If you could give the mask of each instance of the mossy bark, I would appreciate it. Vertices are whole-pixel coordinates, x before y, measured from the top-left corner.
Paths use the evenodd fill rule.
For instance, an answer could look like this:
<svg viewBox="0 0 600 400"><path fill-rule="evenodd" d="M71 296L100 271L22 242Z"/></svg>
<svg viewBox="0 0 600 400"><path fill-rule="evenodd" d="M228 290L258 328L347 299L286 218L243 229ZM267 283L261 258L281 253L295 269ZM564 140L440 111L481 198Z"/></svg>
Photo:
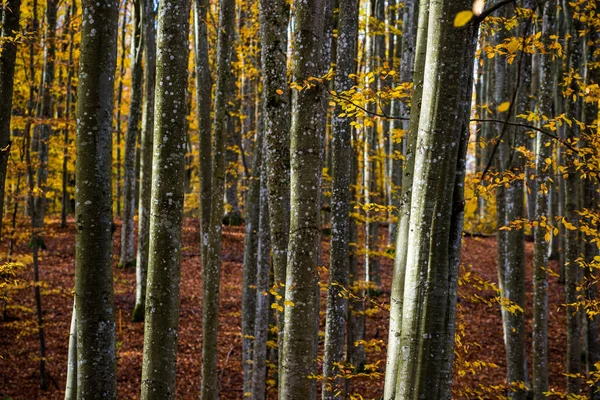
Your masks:
<svg viewBox="0 0 600 400"><path fill-rule="evenodd" d="M186 101L188 54L188 34L190 3L185 0L179 3L161 2L158 11L157 53L152 185L150 221L150 235L146 303L141 398L146 400L153 399L174 399L176 394L176 364L179 312L180 273L186 147Z"/></svg>

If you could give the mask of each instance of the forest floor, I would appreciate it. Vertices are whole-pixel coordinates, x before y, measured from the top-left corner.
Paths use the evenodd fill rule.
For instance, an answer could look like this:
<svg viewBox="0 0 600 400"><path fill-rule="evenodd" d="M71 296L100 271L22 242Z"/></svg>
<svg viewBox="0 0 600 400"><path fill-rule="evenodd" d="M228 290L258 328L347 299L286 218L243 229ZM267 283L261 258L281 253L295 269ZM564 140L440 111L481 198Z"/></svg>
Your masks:
<svg viewBox="0 0 600 400"><path fill-rule="evenodd" d="M40 276L44 283L42 297L47 348L47 368L51 381L47 391L39 391L38 353L39 343L34 327L35 313L33 289L29 284L10 292L6 320L0 321L0 399L63 399L66 377L67 353L74 284L74 224L72 219L67 228L60 228L59 221L51 220L45 232L47 249L41 253ZM496 242L494 238L464 237L461 275L471 271L470 284L461 285L457 319L465 329L458 352L464 360L473 363L466 369L464 362L459 370L474 369L461 376L455 365L454 398L477 398L476 392L483 398L496 398L497 389L492 386L505 384L505 357L499 305L472 300L475 294L491 302L496 294L491 290L479 290L471 282L497 282ZM221 399L243 399L241 357L241 287L244 227L226 227L224 231L222 259L219 335L219 373L221 385ZM197 220L187 219L183 233L183 244L177 385L177 399L197 399L200 388L201 330L201 268L199 248L199 228ZM118 399L138 399L140 391L143 335L143 324L129 322L134 303L135 269L116 269L119 239L117 230L114 240L114 274L118 345ZM552 388L560 389L564 387L563 367L566 338L564 326L563 289L557 278L551 275L549 289L549 333L550 383ZM383 377L372 377L352 381L351 391L367 398L378 398L382 395ZM387 340L388 312L376 312L367 322L368 339ZM533 246L529 241L526 245L527 263L527 329L528 355L531 349L531 266ZM392 270L390 259L384 259L381 266L384 294L376 301L388 304ZM381 372L385 364L385 348L368 350L368 363L378 363ZM328 265L328 238L323 239L323 265ZM15 254L26 254L29 250L23 239ZM20 277L30 282L33 274L30 267ZM7 244L5 240L0 246L0 254L6 254ZM322 290L322 312L324 307L324 290ZM551 269L557 271L557 265L551 263ZM476 360L496 365L478 364Z"/></svg>

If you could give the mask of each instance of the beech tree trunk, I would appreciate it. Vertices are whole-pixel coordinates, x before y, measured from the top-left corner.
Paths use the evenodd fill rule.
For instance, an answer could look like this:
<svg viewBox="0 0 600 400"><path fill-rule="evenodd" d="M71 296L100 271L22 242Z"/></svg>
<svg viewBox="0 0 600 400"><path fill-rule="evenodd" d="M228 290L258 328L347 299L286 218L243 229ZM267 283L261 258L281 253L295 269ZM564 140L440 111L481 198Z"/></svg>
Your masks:
<svg viewBox="0 0 600 400"><path fill-rule="evenodd" d="M143 0L133 0L133 32L131 42L130 64L131 72L130 105L127 131L125 139L123 196L124 200L121 233L121 247L119 263L121 268L128 268L133 265L135 260L134 247L134 221L136 197L136 158L141 106L143 73L142 64L143 45L142 40L142 15Z"/></svg>
<svg viewBox="0 0 600 400"><path fill-rule="evenodd" d="M154 127L153 163L147 291L145 310L145 324L141 398L147 400L157 400L174 399L176 395L176 362L178 333L180 273L186 149L186 102L188 55L188 35L190 3L186 0L178 3L160 2L158 12L157 58Z"/></svg>
<svg viewBox="0 0 600 400"><path fill-rule="evenodd" d="M349 275L349 257L350 221L349 216L352 161L352 127L350 118L340 117L334 110L333 119L331 151L332 165L332 182L331 215L332 231L330 257L330 281L328 286L323 371L324 378L322 396L324 400L333 399L342 387L338 378L339 368L335 365L344 361L345 340L348 302L342 293L348 289ZM339 5L339 20L337 37L335 91L340 93L353 87L353 80L348 76L356 72L356 64L355 60L357 53L359 4L355 1L342 1Z"/></svg>
<svg viewBox="0 0 600 400"><path fill-rule="evenodd" d="M535 400L547 398L544 393L548 391L548 276L547 271L549 242L545 239L546 230L539 227L535 231L533 274L534 293L533 310L533 344L532 348L533 382L533 394ZM550 139L538 132L537 139L536 168L538 177L535 213L535 220L539 221L548 214L548 194L544 188L550 185L549 179L550 171L545 159L551 156L551 147L547 145ZM539 109L541 115L553 116L553 90L555 90L553 70L554 63L550 54L542 54L540 62L540 82ZM550 36L556 34L556 0L547 0L543 6L542 37L543 42L547 46L553 42Z"/></svg>
<svg viewBox="0 0 600 400"><path fill-rule="evenodd" d="M77 342L77 399L116 399L116 334L113 301L112 247L112 124L115 68L117 51L118 0L84 0L82 4L83 16L77 104L77 120L76 199L76 256L75 303Z"/></svg>
<svg viewBox="0 0 600 400"><path fill-rule="evenodd" d="M136 265L136 299L132 319L135 323L143 320L145 307L147 272L148 266L149 237L152 179L152 166L154 123L155 86L156 76L156 40L154 4L153 0L144 0L142 14L143 35L144 59L144 91L145 95L143 103L141 142L140 191L138 218L138 239Z"/></svg>
<svg viewBox="0 0 600 400"><path fill-rule="evenodd" d="M217 79L215 92L213 133L211 206L206 259L203 266L203 328L201 400L218 399L217 342L219 294L221 257L221 242L223 210L223 199L225 187L226 161L227 118L229 114L229 101L232 94L229 92L230 64L235 25L235 0L221 0L217 52Z"/></svg>
<svg viewBox="0 0 600 400"><path fill-rule="evenodd" d="M290 133L291 145L291 165L290 200L291 210L285 297L286 301L280 390L280 399L310 399L313 395L314 382L307 377L315 371L315 321L317 310L317 270L320 251L321 228L320 223L320 196L323 158L322 145L323 141L320 117L324 108L322 90L318 85L299 91L292 91L292 121ZM324 22L325 0L294 0L295 22L293 31L294 45L292 52L292 81L302 83L310 77L321 76L323 69L321 54Z"/></svg>
<svg viewBox="0 0 600 400"><path fill-rule="evenodd" d="M415 155L411 207L406 253L404 292L402 314L394 314L392 318L401 318L401 323L396 392L393 399L435 399L450 398L451 370L454 336L454 317L457 291L458 265L462 229L463 185L469 125L469 116L477 20L457 29L452 25L457 12L472 8L471 0L430 1L426 59L424 69L421 111ZM396 257L400 257L397 248Z"/></svg>
<svg viewBox="0 0 600 400"><path fill-rule="evenodd" d="M8 161L11 147L10 132L10 123L12 110L13 86L17 48L17 42L9 40L17 36L19 30L20 8L21 0L9 0L3 5L1 18L2 20L2 26L1 35L4 40L0 44L0 102L3 106L0 109L0 239L2 236L2 219L4 214L5 182Z"/></svg>

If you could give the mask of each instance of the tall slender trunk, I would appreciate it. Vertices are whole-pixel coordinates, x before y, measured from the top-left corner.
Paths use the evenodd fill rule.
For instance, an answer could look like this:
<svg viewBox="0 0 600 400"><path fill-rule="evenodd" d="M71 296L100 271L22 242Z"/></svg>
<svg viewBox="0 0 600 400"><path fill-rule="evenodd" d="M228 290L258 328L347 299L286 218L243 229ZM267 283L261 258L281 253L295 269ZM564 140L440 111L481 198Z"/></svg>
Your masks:
<svg viewBox="0 0 600 400"><path fill-rule="evenodd" d="M414 88L411 100L410 120L408 126L406 141L405 161L404 168L395 172L402 172L401 180L402 186L399 198L398 224L396 236L396 256L394 260L394 265L391 291L390 310L390 320L384 391L384 400L395 399L397 387L398 373L400 367L402 319L407 250L408 246L409 226L412 197L412 186L415 161L415 150L422 99L427 45L427 39L429 19L429 0L421 0L418 7L418 21L414 54L414 71L413 76Z"/></svg>
<svg viewBox="0 0 600 400"><path fill-rule="evenodd" d="M470 0L430 2L426 58L424 69L421 111L415 155L412 195L405 274L405 285L400 336L400 349L395 398L407 399L428 398L450 398L452 356L454 340L454 318L460 249L460 239L462 229L463 185L469 124L468 113L470 106L475 41L478 25L476 20L461 28L455 28L452 24L457 13L473 6Z"/></svg>
<svg viewBox="0 0 600 400"><path fill-rule="evenodd" d="M123 20L121 27L121 46L120 50L121 54L119 66L119 82L116 107L116 163L115 167L116 171L116 213L118 217L121 217L121 199L122 195L121 174L121 106L123 90L123 82L125 71L126 41L125 42L126 37L127 17L128 13L124 13Z"/></svg>
<svg viewBox="0 0 600 400"><path fill-rule="evenodd" d="M133 0L133 29L130 58L131 66L131 80L130 105L127 129L125 140L123 197L124 197L121 233L121 245L119 263L120 267L127 268L133 265L135 260L134 247L134 219L136 198L135 194L136 178L136 158L141 106L143 72L142 68L143 40L142 27L142 15L143 0Z"/></svg>
<svg viewBox="0 0 600 400"><path fill-rule="evenodd" d="M179 312L179 298L185 168L186 142L186 101L188 57L188 43L190 2L186 0L178 3L161 2L158 11L157 53L153 151L153 163L147 291L145 310L145 323L141 399L174 399L176 395L176 364Z"/></svg>
<svg viewBox="0 0 600 400"><path fill-rule="evenodd" d="M67 373L65 393L65 400L77 400L77 347L76 318L76 304L74 299L73 306L71 323L70 327L68 351L67 364Z"/></svg>
<svg viewBox="0 0 600 400"><path fill-rule="evenodd" d="M112 116L117 48L118 2L114 0L83 0L82 5L84 20L82 26L77 109L77 126L76 193L76 272L75 288L77 347L77 398L116 398L116 334L113 301L112 252Z"/></svg>
<svg viewBox="0 0 600 400"><path fill-rule="evenodd" d="M262 94L262 113L263 111L265 150L264 159L266 163L268 184L270 225L274 278L274 282L278 295L284 298L288 255L290 200L290 140L289 136L290 110L287 74L287 35L290 11L288 2L284 0L259 0L260 33L261 43L261 69L263 89ZM279 356L282 356L284 324L284 312L277 312L277 337ZM279 358L279 373L281 374L282 362Z"/></svg>
<svg viewBox="0 0 600 400"><path fill-rule="evenodd" d="M333 119L331 151L332 165L332 186L331 213L332 231L330 257L330 280L328 289L323 370L324 380L322 391L323 400L333 399L341 388L341 383L337 377L340 369L336 366L343 362L348 303L342 293L348 289L349 275L349 260L350 218L349 220L352 152L352 128L350 118L339 117L334 111ZM353 87L353 80L348 76L356 72L356 62L358 34L358 20L359 6L358 1L342 1L339 5L339 19L336 56L336 73L334 90L340 93Z"/></svg>
<svg viewBox="0 0 600 400"><path fill-rule="evenodd" d="M201 400L218 399L217 348L218 312L220 278L223 206L223 199L225 187L227 118L229 114L229 95L230 64L235 25L235 0L221 0L217 52L217 79L215 92L213 129L211 206L210 221L206 259L203 268L203 328Z"/></svg>
<svg viewBox="0 0 600 400"><path fill-rule="evenodd" d="M292 120L290 134L291 149L290 153L291 165L290 200L291 210L285 297L286 301L280 392L280 399L308 399L312 397L314 387L308 376L315 371L315 342L314 338L316 307L317 268L320 251L320 200L322 165L323 161L321 119L323 107L323 97L321 87L317 85L300 91L292 91ZM294 45L292 52L292 80L301 84L310 77L321 76L323 69L321 54L325 5L324 0L294 0L295 22L293 31Z"/></svg>
<svg viewBox="0 0 600 400"><path fill-rule="evenodd" d="M211 177L212 172L211 149L211 122L210 118L212 99L212 80L209 62L207 19L209 0L194 0L194 52L197 84L196 90L197 115L199 128L200 190L200 221L201 243L201 258L203 265L206 261L206 253L210 223Z"/></svg>
<svg viewBox="0 0 600 400"><path fill-rule="evenodd" d="M265 399L266 391L266 381L267 369L266 365L267 353L267 339L269 324L269 312L271 303L269 291L270 287L270 243L269 220L268 197L266 165L262 164L260 170L260 212L258 234L258 243L256 299L256 318L254 338L253 368L252 383L252 400L261 400Z"/></svg>
<svg viewBox="0 0 600 400"><path fill-rule="evenodd" d="M10 132L10 123L12 110L13 86L17 48L17 42L10 39L15 37L18 33L19 29L20 9L21 0L9 0L3 5L1 18L2 24L1 36L4 39L0 45L0 102L3 106L0 109L0 239L2 236L2 219L4 214L5 182L8 161L11 147Z"/></svg>
<svg viewBox="0 0 600 400"><path fill-rule="evenodd" d="M76 1L73 0L68 9L65 24L68 34L69 47L68 66L68 70L66 84L66 89L65 120L66 122L64 130L63 149L62 178L61 220L61 227L66 227L66 220L69 209L68 179L69 179L68 169L69 153L68 149L70 142L70 129L72 100L72 83L74 70L73 60L74 38L75 29L71 25L72 16L76 13L77 7Z"/></svg>
<svg viewBox="0 0 600 400"><path fill-rule="evenodd" d="M547 272L549 243L546 239L546 230L538 227L535 232L533 271L534 299L533 304L533 343L532 350L533 394L535 400L547 398L544 393L548 391L548 277ZM549 179L550 171L545 159L551 156L551 147L547 146L550 139L538 132L537 139L536 169L538 178L535 214L535 220L539 221L548 214L548 195L544 187L550 184ZM540 61L539 110L541 114L550 117L554 115L553 99L552 94L555 89L552 57L548 54L541 54ZM550 35L555 35L556 25L556 0L549 0L543 5L542 39L547 47L552 42Z"/></svg>
<svg viewBox="0 0 600 400"><path fill-rule="evenodd" d="M136 300L132 316L132 321L140 321L144 318L149 244L149 235L152 181L152 168L154 121L154 113L156 70L156 40L154 4L153 0L144 0L142 14L142 23L144 31L144 90L145 96L143 104L142 122L141 145L140 192L138 226L138 239L136 265Z"/></svg>
<svg viewBox="0 0 600 400"><path fill-rule="evenodd" d="M257 136L252 174L249 178L248 190L245 198L246 210L243 269L242 296L242 360L244 379L244 394L252 392L253 372L255 368L253 361L253 353L256 341L255 333L257 301L262 295L256 288L257 282L257 255L260 230L260 205L261 185L260 176L263 166L263 136L260 131Z"/></svg>

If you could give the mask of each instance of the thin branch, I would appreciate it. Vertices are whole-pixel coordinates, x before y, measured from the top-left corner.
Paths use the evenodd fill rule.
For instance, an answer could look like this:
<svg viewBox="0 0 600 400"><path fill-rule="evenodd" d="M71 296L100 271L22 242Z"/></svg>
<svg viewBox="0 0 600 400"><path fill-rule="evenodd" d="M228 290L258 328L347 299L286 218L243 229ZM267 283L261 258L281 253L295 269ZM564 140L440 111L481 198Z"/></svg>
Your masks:
<svg viewBox="0 0 600 400"><path fill-rule="evenodd" d="M470 122L487 123L500 123L508 125L517 127L521 127L533 130L541 133L557 141L569 149L573 151L577 151L578 150L568 143L563 139L549 132L531 125L518 123L495 119L471 119Z"/></svg>
<svg viewBox="0 0 600 400"><path fill-rule="evenodd" d="M406 117L391 116L384 113L379 113L367 110L367 109L354 102L350 99L346 97L337 94L333 92L328 90L328 92L332 97L343 100L351 104L357 108L372 116L384 118L392 120L398 120L409 121L410 119Z"/></svg>
<svg viewBox="0 0 600 400"><path fill-rule="evenodd" d="M480 15L476 17L475 21L476 23L480 23L486 18L502 7L506 5L511 3L515 3L515 0L504 0L492 6L488 9L484 10Z"/></svg>

